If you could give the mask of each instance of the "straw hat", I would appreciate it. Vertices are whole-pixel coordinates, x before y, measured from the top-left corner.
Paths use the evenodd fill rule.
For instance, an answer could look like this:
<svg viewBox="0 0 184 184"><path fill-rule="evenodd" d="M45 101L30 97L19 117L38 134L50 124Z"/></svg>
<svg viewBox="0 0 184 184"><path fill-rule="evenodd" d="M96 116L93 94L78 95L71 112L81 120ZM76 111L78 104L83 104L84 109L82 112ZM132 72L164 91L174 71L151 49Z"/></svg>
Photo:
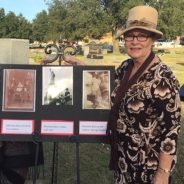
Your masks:
<svg viewBox="0 0 184 184"><path fill-rule="evenodd" d="M126 24L126 28L127 29L123 30L123 34L124 34L129 31L135 29L141 29L146 30L152 32L156 34L157 38L161 38L163 35L164 34L160 31L155 28L157 28L158 14L157 10L155 8L148 6L137 6L129 10L128 18Z"/></svg>

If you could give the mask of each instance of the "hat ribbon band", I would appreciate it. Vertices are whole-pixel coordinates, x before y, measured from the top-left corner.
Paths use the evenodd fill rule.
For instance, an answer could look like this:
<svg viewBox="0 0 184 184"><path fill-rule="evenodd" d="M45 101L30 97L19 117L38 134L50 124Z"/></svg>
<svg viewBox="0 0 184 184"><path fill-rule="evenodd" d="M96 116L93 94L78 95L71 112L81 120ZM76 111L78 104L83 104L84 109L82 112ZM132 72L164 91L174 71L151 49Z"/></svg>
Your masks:
<svg viewBox="0 0 184 184"><path fill-rule="evenodd" d="M150 22L147 22L144 20L145 21L135 20L133 21L128 21L126 26L127 28L137 26L141 26L149 28L156 29L156 25L154 23Z"/></svg>

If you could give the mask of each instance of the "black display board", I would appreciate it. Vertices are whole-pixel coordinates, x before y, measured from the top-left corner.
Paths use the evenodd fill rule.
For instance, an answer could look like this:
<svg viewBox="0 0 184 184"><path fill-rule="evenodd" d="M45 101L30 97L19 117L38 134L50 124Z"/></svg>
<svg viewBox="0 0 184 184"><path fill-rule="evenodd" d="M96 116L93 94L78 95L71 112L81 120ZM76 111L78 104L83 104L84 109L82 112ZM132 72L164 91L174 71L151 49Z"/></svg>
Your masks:
<svg viewBox="0 0 184 184"><path fill-rule="evenodd" d="M107 72L109 76L109 95L112 89L114 76L114 66L55 66L25 65L0 65L0 97L1 95L0 101L1 107L0 111L1 125L1 129L0 140L9 141L35 141L42 142L40 141L67 142L86 142L90 143L97 142L106 142L106 137L103 135L79 134L79 122L86 121L87 124L94 121L94 124L101 122L107 122L108 119L109 109L88 108L86 109L83 108L84 88L83 90L85 77L84 73L89 72ZM11 69L15 70L14 69L22 71L35 71L35 110L18 110L13 110L4 108L5 101L5 97L10 99L10 93L8 97L6 97L7 82L5 71L11 71ZM43 82L43 72L45 67L53 67L62 68L61 72L71 67L73 71L73 84L72 105L64 105L66 104L58 105L55 104L51 105L43 105L43 98L42 100L44 86ZM54 122L61 121L69 123L73 122L73 134L43 134L41 132L41 125L43 121L48 121ZM8 130L8 124L2 124L11 120L19 122L19 120L28 121L28 125L33 120L33 132L29 134L16 133L6 132ZM4 125L6 130L6 131L2 131ZM12 96L15 96L14 92L12 92ZM51 77L46 75L44 77ZM18 85L21 87L21 84ZM17 104L19 103L17 100Z"/></svg>

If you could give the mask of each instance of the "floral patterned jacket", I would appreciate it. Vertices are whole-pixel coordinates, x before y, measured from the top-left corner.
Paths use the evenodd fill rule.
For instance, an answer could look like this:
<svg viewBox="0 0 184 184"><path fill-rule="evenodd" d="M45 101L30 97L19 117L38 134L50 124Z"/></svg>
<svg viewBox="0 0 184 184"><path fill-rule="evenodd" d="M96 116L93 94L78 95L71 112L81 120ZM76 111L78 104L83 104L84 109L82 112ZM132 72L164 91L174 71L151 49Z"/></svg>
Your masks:
<svg viewBox="0 0 184 184"><path fill-rule="evenodd" d="M174 158L172 168L174 168L176 159L177 141L180 128L180 121L181 115L179 91L179 84L172 71L162 61L158 61L149 68L137 81L137 82L130 87L123 98L119 111L119 117L117 121L118 144L119 166L119 174L133 172L131 171L139 170L139 174L145 181L145 173L151 171L156 171L159 163L159 154L161 150L164 154L174 155ZM126 61L117 69L115 78L116 86L112 94L112 105L117 88L120 84L121 78L129 61Z"/></svg>

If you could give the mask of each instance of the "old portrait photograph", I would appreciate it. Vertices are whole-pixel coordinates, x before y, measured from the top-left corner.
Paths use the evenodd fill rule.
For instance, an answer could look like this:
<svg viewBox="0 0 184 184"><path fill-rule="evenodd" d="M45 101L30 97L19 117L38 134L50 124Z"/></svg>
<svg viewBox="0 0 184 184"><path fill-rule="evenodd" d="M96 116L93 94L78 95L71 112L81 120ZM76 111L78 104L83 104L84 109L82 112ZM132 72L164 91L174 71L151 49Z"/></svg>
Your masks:
<svg viewBox="0 0 184 184"><path fill-rule="evenodd" d="M87 70L83 71L83 109L110 109L110 71L106 70Z"/></svg>
<svg viewBox="0 0 184 184"><path fill-rule="evenodd" d="M69 67L59 67L51 66L49 67L43 67L42 70L43 75L42 76L42 85L43 83L42 90L42 105L58 105L56 106L63 105L73 105L73 67L67 66Z"/></svg>
<svg viewBox="0 0 184 184"><path fill-rule="evenodd" d="M36 76L36 72L35 70L27 69L4 69L3 78L4 79L3 84L3 101L2 110L5 111L16 111L25 112L23 111L34 112L35 110L35 96Z"/></svg>

